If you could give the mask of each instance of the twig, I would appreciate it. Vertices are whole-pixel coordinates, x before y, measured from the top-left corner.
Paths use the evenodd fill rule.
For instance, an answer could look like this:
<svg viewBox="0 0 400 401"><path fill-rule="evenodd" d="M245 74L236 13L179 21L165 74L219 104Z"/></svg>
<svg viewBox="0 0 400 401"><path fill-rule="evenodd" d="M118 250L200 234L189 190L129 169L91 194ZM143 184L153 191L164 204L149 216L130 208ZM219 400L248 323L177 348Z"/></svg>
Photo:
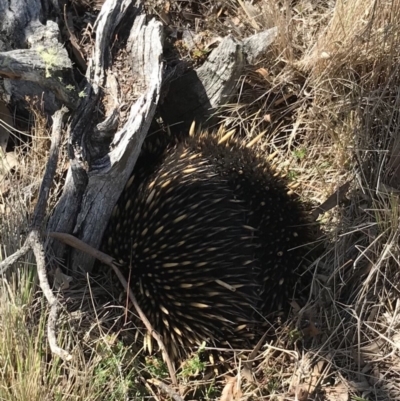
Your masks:
<svg viewBox="0 0 400 401"><path fill-rule="evenodd" d="M315 209L311 214L312 218L315 220L317 219L319 215L328 211L336 206L341 202L342 202L346 195L350 187L351 182L349 181L339 187L337 191L336 191L331 195L330 195L326 201Z"/></svg>
<svg viewBox="0 0 400 401"><path fill-rule="evenodd" d="M177 381L174 368L165 346L161 339L160 335L156 332L138 304L136 299L126 280L118 268L114 263L114 259L110 256L93 248L77 238L67 233L57 233L53 232L48 235L87 254L97 259L103 263L111 267L119 279L128 294L130 299L146 328L155 340L157 341L158 345L162 352L168 368L171 380L173 385L177 385Z"/></svg>
<svg viewBox="0 0 400 401"><path fill-rule="evenodd" d="M256 356L261 348L264 344L268 332L265 332L261 339L260 339L255 347L252 351L250 355L248 357L246 362L245 360L241 373L249 382L253 382L252 371L252 364Z"/></svg>
<svg viewBox="0 0 400 401"><path fill-rule="evenodd" d="M140 379L144 385L149 391L152 394L155 401L160 401L159 396L158 398L155 392L152 387L145 378L141 376Z"/></svg>
<svg viewBox="0 0 400 401"><path fill-rule="evenodd" d="M56 355L67 361L71 360L72 356L66 351L57 346L56 327L58 312L58 302L51 289L48 281L46 267L45 252L39 229L44 220L48 198L53 181L58 161L59 150L61 141L62 122L64 116L69 110L64 107L53 114L53 122L51 142L49 157L41 184L38 201L35 208L31 230L27 240L33 251L36 259L39 284L44 294L49 305L50 309L47 325L48 339L51 351Z"/></svg>
<svg viewBox="0 0 400 401"><path fill-rule="evenodd" d="M67 30L69 37L70 42L72 46L72 50L76 58L76 60L82 72L86 72L87 67L85 59L83 54L81 50L81 48L75 35L73 32L73 26L69 27L71 22L69 16L67 16L66 6L64 3L64 7L63 14L65 26Z"/></svg>
<svg viewBox="0 0 400 401"><path fill-rule="evenodd" d="M249 19L249 21L254 29L258 30L259 28L259 26L254 17L251 13L246 5L242 0L238 0L239 3L243 10L246 14Z"/></svg>
<svg viewBox="0 0 400 401"><path fill-rule="evenodd" d="M50 349L56 355L67 361L72 360L72 355L58 346L56 336L56 327L58 312L58 302L50 287L47 276L46 269L45 251L44 250L43 241L41 240L39 230L33 229L30 233L27 241L34 253L36 260L37 270L40 286L45 296L50 308L47 325L47 332Z"/></svg>
<svg viewBox="0 0 400 401"><path fill-rule="evenodd" d="M39 195L38 201L35 207L31 227L24 245L16 252L0 264L1 273L5 273L6 269L27 253L31 248L36 259L39 284L49 304L50 309L47 326L48 338L50 349L56 355L67 361L72 359L72 356L66 351L62 349L57 345L56 332L56 325L58 313L58 302L51 289L49 283L47 276L44 244L39 231L44 220L48 198L58 162L58 155L61 139L62 122L64 115L68 112L68 108L62 108L53 115L53 123L50 153L41 185Z"/></svg>
<svg viewBox="0 0 400 401"><path fill-rule="evenodd" d="M38 229L44 220L46 210L47 202L52 185L58 162L58 158L61 139L62 123L64 116L68 111L64 106L53 115L53 121L51 143L50 150L45 172L42 181L39 193L39 198L35 207L31 229Z"/></svg>
<svg viewBox="0 0 400 401"><path fill-rule="evenodd" d="M22 257L28 252L30 248L29 244L26 241L23 246L13 254L5 259L4 261L0 263L0 275L3 275L9 267Z"/></svg>
<svg viewBox="0 0 400 401"><path fill-rule="evenodd" d="M147 381L148 382L153 384L160 388L161 390L169 396L175 401L184 401L182 397L178 394L174 392L171 388L161 381L157 379L154 378Z"/></svg>

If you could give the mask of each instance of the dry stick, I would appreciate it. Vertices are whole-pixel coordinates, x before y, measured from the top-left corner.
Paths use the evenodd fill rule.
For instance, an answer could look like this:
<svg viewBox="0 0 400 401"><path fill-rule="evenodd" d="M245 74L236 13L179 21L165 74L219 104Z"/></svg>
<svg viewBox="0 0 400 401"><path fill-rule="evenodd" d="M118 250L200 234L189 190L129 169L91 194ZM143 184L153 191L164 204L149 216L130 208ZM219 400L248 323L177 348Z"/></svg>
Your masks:
<svg viewBox="0 0 400 401"><path fill-rule="evenodd" d="M97 250L75 237L69 234L53 232L48 235L91 256L97 259L103 263L111 267L119 279L128 294L130 299L146 328L151 334L153 338L157 341L158 345L162 352L168 368L171 380L173 385L177 386L175 371L165 346L162 341L160 335L152 328L151 324L139 306L135 297L126 280L118 268L114 263L114 259L110 256L102 252Z"/></svg>
<svg viewBox="0 0 400 401"><path fill-rule="evenodd" d="M184 401L182 397L171 390L171 388L161 381L153 378L147 381L155 385L160 388L163 392L170 396L174 401Z"/></svg>
<svg viewBox="0 0 400 401"><path fill-rule="evenodd" d="M252 375L252 365L253 361L261 348L263 346L265 339L267 336L267 332L265 332L261 339L260 339L255 347L252 351L244 365L242 369L241 373L249 382L253 382L254 381Z"/></svg>
<svg viewBox="0 0 400 401"><path fill-rule="evenodd" d="M336 191L331 195L330 195L326 201L315 209L311 214L312 217L315 221L319 216L320 214L324 213L338 205L345 197L349 189L351 182L349 181L339 187L337 191Z"/></svg>
<svg viewBox="0 0 400 401"><path fill-rule="evenodd" d="M42 225L45 217L47 202L52 185L58 162L58 158L61 139L62 123L64 116L68 111L67 107L63 107L53 115L53 121L51 141L51 145L49 153L49 157L46 165L46 169L43 177L39 193L39 198L35 207L31 230L38 229Z"/></svg>
<svg viewBox="0 0 400 401"><path fill-rule="evenodd" d="M58 163L58 158L61 141L62 122L64 115L68 112L67 108L63 107L54 114L50 149L49 156L39 193L39 198L35 207L31 231L27 240L32 248L36 259L39 284L44 294L49 305L50 309L47 325L47 330L49 345L52 352L67 361L72 359L72 355L58 346L56 336L56 327L58 312L58 302L51 289L49 283L46 270L45 249L39 230L44 220L48 198Z"/></svg>
<svg viewBox="0 0 400 401"><path fill-rule="evenodd" d="M249 11L248 7L246 5L242 0L238 0L239 3L242 8L246 14L249 19L250 22L253 28L257 30L259 29L258 23L256 21L254 17Z"/></svg>
<svg viewBox="0 0 400 401"><path fill-rule="evenodd" d="M39 230L33 229L30 233L27 240L31 247L34 253L36 261L38 275L40 286L45 296L50 308L47 325L47 333L49 345L52 353L67 361L72 360L72 355L58 346L57 344L56 331L56 327L58 312L58 301L51 289L48 281L46 269L46 262L43 241L41 240Z"/></svg>
<svg viewBox="0 0 400 401"><path fill-rule="evenodd" d="M48 198L52 184L58 161L58 153L61 141L61 137L62 121L64 116L69 110L64 107L53 114L53 123L50 152L48 160L39 193L39 198L34 211L33 219L30 231L24 244L20 249L0 264L0 272L4 273L6 269L27 253L32 248L36 259L39 284L49 304L50 308L49 316L47 326L49 346L53 353L65 360L69 360L73 358L68 352L58 347L56 337L56 326L58 311L58 302L50 287L47 276L44 245L39 231L40 227L44 220Z"/></svg>
<svg viewBox="0 0 400 401"><path fill-rule="evenodd" d="M0 275L3 275L9 267L19 260L22 257L30 250L30 248L29 244L25 241L24 245L18 250L13 254L5 259L4 261L0 263Z"/></svg>
<svg viewBox="0 0 400 401"><path fill-rule="evenodd" d="M152 394L155 401L160 401L152 387L146 379L141 376L140 379L143 383L144 385L149 391Z"/></svg>

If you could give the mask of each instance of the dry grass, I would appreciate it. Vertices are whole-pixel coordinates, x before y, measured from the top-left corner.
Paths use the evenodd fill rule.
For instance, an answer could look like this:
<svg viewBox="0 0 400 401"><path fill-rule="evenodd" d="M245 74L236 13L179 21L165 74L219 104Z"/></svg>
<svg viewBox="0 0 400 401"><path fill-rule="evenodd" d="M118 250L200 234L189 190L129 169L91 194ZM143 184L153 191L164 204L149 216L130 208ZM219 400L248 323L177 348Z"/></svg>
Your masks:
<svg viewBox="0 0 400 401"><path fill-rule="evenodd" d="M70 324L75 324L77 328L84 320L81 316L74 319L74 315L68 316L68 323L61 321L59 341L69 346L73 345L73 362L65 365L61 360L52 358L46 343L46 321L47 309L39 294L35 294L33 281L35 276L34 270L25 267L7 280L3 279L0 309L1 316L0 325L0 359L1 363L0 376L0 400L14 401L31 400L114 400L140 396L141 391L135 381L138 370L134 358L129 348L123 346L111 336L100 336L95 340L83 336L78 339L73 337L77 331Z"/></svg>
<svg viewBox="0 0 400 401"><path fill-rule="evenodd" d="M291 187L305 202L318 206L341 185L350 180L351 188L344 202L318 217L324 234L320 239L325 251L307 267L313 275L308 301L294 311L292 324L282 329L278 341L263 348L253 383L241 381L242 399L291 400L400 400L400 382L399 253L400 130L399 120L400 100L400 2L393 0L282 1L260 0L254 5L243 1L229 0L217 18L218 6L204 27L217 34L226 34L228 30L238 37L276 25L279 29L279 36L266 57L242 78L237 100L220 111L221 120L229 129L233 127L249 141L264 133L255 144L292 183ZM51 399L113 400L128 396L132 399L143 399L142 377L163 377L165 371L157 358L136 363L135 354L112 337L109 330L115 323L102 305L100 287L91 289L82 278L83 289L70 293L71 316L65 311L61 340L74 350L75 365L67 366L49 357L43 330L45 308L35 292L35 278L29 257L20 264L13 275L2 278L0 312L0 400ZM45 158L42 151L45 147L36 137L32 151L24 153L26 167L13 179L9 196L2 201L6 211L1 217L2 257L20 247L33 199L32 184L37 190ZM195 356L179 375L182 385L193 388L203 383L188 380L191 374L204 368ZM208 381L202 394L205 399L216 399L215 382ZM79 314L74 311L84 290L89 294ZM172 7L182 7L183 2L172 2ZM159 399L166 399L153 387ZM210 4L214 1L203 4L210 11ZM43 133L44 125L36 128ZM307 318L310 324L301 326ZM202 12L201 2L196 10Z"/></svg>
<svg viewBox="0 0 400 401"><path fill-rule="evenodd" d="M271 50L272 58L264 61L250 75L249 99L253 94L254 87L261 94L250 107L262 111L248 119L249 105L241 100L224 112L228 126L236 124L251 139L261 128L267 132L261 148L275 155L274 164L293 180L295 189L305 201L318 205L346 181L352 181L352 188L345 203L319 217L324 233L324 254L309 267L314 275L309 301L301 310L317 325L319 334L297 341L300 348L291 358L283 357L290 344L290 336L281 336L282 354L263 361L261 365L267 368L273 381L279 383L274 392L284 399L297 396L305 400L305 388L323 384L329 379L338 384L320 389L318 397L339 400L338 389L349 396L377 400L398 399L400 395L400 378L397 368L399 361L398 329L400 321L398 317L399 244L398 201L399 179L398 174L399 96L400 2L360 0L329 2L298 1L290 10L285 1L279 13L265 1L258 19L268 21L274 18L282 28L280 37ZM261 121L264 115L269 116L266 123ZM234 112L240 117L231 119ZM283 101L276 107L279 97Z"/></svg>
<svg viewBox="0 0 400 401"><path fill-rule="evenodd" d="M64 297L65 310L61 313L59 324L59 343L71 351L74 357L72 363L65 363L51 355L46 338L47 305L39 289L33 255L29 254L18 262L16 266L0 277L0 401L53 400L115 400L141 396L144 387L140 384L140 370L137 365L137 359L131 348L123 346L120 340L109 329L116 324L112 306L103 302L107 290L95 282L93 289L85 277L76 279ZM33 102L30 107L33 118L30 135L13 151L18 163L12 171L1 176L1 183L5 189L0 200L1 208L1 259L6 258L22 246L27 232L45 165L50 142L46 122ZM63 151L57 179L59 187L54 188L49 207L53 206L65 170L66 156Z"/></svg>

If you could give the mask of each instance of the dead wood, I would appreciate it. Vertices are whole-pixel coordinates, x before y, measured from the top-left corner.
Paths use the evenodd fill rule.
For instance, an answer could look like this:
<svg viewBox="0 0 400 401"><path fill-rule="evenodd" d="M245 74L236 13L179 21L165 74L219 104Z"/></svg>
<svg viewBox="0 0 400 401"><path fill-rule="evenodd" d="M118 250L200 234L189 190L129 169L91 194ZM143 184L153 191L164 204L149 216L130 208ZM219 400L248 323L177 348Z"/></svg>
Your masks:
<svg viewBox="0 0 400 401"><path fill-rule="evenodd" d="M44 109L50 116L64 104L71 108L76 107L79 91L73 77L73 67L66 50L60 40L60 31L57 23L48 18L50 5L47 0L42 1L36 0L27 1L23 0L0 0L0 75L3 79L0 83L0 96L15 104L25 104L25 96L41 98Z"/></svg>
<svg viewBox="0 0 400 401"><path fill-rule="evenodd" d="M109 1L103 6L96 24L96 41L94 55L87 72L88 83L86 89L87 95L74 115L69 130L69 152L71 164L62 196L49 224L49 231L72 233L94 248L98 248L105 228L114 206L124 186L132 171L153 117L160 93L162 77L162 25L154 20L146 24L144 15L137 14L132 27L128 42L133 44L129 54L132 60L137 66L137 80L142 89L138 94L138 100L131 106L128 119L121 129L116 132L107 153L103 155L91 142L91 136L94 131L92 122L94 110L102 94L102 89L113 76L107 76L105 56L109 51L108 39L112 34L118 22L131 2L127 0L120 5ZM71 251L73 269L80 268L85 271L90 271L94 258L75 250ZM101 136L102 130L109 127L119 113L119 106L118 102L103 123L97 126L97 134ZM64 256L64 246L58 243L51 242L55 255L60 257Z"/></svg>
<svg viewBox="0 0 400 401"><path fill-rule="evenodd" d="M277 29L273 28L253 35L243 41L236 39L231 35L223 38L217 48L212 51L207 60L201 67L181 73L169 74L168 93L163 95L160 111L164 121L173 126L178 126L180 130L187 130L192 121L202 122L203 126L207 126L207 121L219 107L229 102L237 90L238 80L243 73L246 65L255 63L266 51L277 35Z"/></svg>
<svg viewBox="0 0 400 401"><path fill-rule="evenodd" d="M72 74L72 65L65 50L59 44L55 44L51 47L39 47L35 49L18 50L0 53L0 77L16 80L22 80L36 83L45 90L51 91L58 100L70 107L75 107L78 97L76 88L70 85L73 81Z"/></svg>

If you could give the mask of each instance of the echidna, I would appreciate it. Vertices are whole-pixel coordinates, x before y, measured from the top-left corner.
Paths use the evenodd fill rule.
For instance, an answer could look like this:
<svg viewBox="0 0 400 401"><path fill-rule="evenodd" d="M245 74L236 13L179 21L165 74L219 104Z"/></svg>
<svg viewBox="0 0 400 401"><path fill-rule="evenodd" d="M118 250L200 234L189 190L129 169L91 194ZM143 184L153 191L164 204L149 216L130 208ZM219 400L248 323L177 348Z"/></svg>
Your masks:
<svg viewBox="0 0 400 401"><path fill-rule="evenodd" d="M302 206L288 194L288 188L271 172L265 157L235 141L221 139L221 135L202 132L171 146L152 161L145 151L138 160L133 173L114 210L104 237L103 250L111 255L121 264L140 305L155 329L160 333L172 357L184 355L186 350L206 340L235 347L242 345L253 336L255 327L263 321L263 317L287 304L292 294L295 277L294 272L304 252L302 246L308 238Z"/></svg>

